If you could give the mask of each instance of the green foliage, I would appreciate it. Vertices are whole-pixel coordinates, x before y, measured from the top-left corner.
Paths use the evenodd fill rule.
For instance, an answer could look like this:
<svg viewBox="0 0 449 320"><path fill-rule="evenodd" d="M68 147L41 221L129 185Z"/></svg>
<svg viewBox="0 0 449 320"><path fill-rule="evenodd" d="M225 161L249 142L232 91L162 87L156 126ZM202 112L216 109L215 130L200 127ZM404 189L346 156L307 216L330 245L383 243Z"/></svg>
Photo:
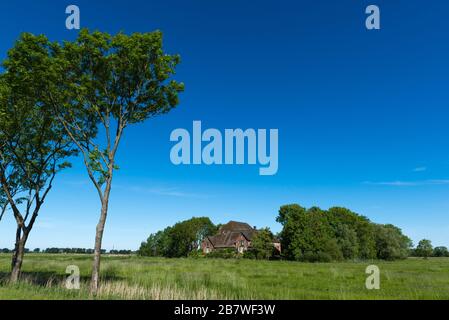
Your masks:
<svg viewBox="0 0 449 320"><path fill-rule="evenodd" d="M297 205L282 206L277 221L283 224L283 229L280 235L282 243L284 254L287 259L302 261L316 261L320 259L331 260L333 256L338 259L342 254L336 246L333 240L333 231L325 214L321 209L314 207L308 210Z"/></svg>
<svg viewBox="0 0 449 320"><path fill-rule="evenodd" d="M169 240L168 236L171 228L168 228L163 231L160 231L149 236L146 242L142 242L142 243L138 252L139 256L147 256L152 257L163 256L167 249L169 244Z"/></svg>
<svg viewBox="0 0 449 320"><path fill-rule="evenodd" d="M359 215L345 208L337 207L332 207L325 213L337 239L338 243L342 250L343 257L346 259L372 259L376 258L374 226L366 217Z"/></svg>
<svg viewBox="0 0 449 320"><path fill-rule="evenodd" d="M242 258L247 259L256 260L257 258L254 250L247 250L243 253Z"/></svg>
<svg viewBox="0 0 449 320"><path fill-rule="evenodd" d="M62 125L55 119L52 107L42 98L46 94L40 85L45 81L46 73L46 61L41 52L46 50L44 37L35 37L32 41L24 43L17 43L15 47L8 52L8 56L3 65L5 71L0 76L0 175L1 184L0 204L3 216L7 205L11 208L17 225L16 248L19 244L23 247L34 224L41 208L51 188L55 177L58 172L71 166L66 159L76 155L76 151L71 140L67 135ZM27 41L28 36L24 34L23 38ZM29 69L36 68L35 74Z"/></svg>
<svg viewBox="0 0 449 320"><path fill-rule="evenodd" d="M238 258L239 256L235 249L230 248L226 248L224 249L218 249L213 251L205 256L206 258L213 259L231 259Z"/></svg>
<svg viewBox="0 0 449 320"><path fill-rule="evenodd" d="M90 32L85 29L80 32L77 40L73 42L66 42L56 50L54 62L59 72L53 85L65 84L61 98L55 106L61 119L76 140L86 159L86 164L90 171L91 179L95 176L97 187L101 187L111 178L113 169L117 169L114 159L123 130L130 125L142 122L151 117L167 113L179 104L178 94L183 91L184 85L170 79L175 73L175 69L180 61L180 56L166 54L163 49L162 32L136 33L128 36L122 33L113 36L102 32ZM93 140L101 127L106 138L103 144Z"/></svg>
<svg viewBox="0 0 449 320"><path fill-rule="evenodd" d="M51 42L43 35L37 36L24 32L9 53L5 66L9 74L14 77L13 88L19 90L24 95L39 93L37 103L51 108L53 114L62 125L82 153L90 176L100 193L105 192L102 188L112 177L112 172L118 168L115 162L115 156L124 129L129 125L145 121L151 117L167 113L179 104L178 94L183 91L184 85L170 78L175 74L175 69L180 60L179 55L167 55L163 49L161 32L135 33L129 36L121 33L113 36L102 32L90 32L84 28L74 42L67 41L62 43Z"/></svg>
<svg viewBox="0 0 449 320"><path fill-rule="evenodd" d="M419 242L415 252L418 257L422 257L427 258L433 255L433 247L430 240L424 239Z"/></svg>
<svg viewBox="0 0 449 320"><path fill-rule="evenodd" d="M356 259L359 255L359 243L357 233L353 228L346 224L337 224L335 227L335 234L337 245L340 249L341 253L341 259Z"/></svg>
<svg viewBox="0 0 449 320"><path fill-rule="evenodd" d="M376 225L376 240L377 258L387 260L391 260L404 259L409 256L412 243L410 239L406 236L402 234L402 231L398 228L392 225Z"/></svg>
<svg viewBox="0 0 449 320"><path fill-rule="evenodd" d="M435 247L433 251L433 256L436 257L449 257L449 251L447 247L441 246L439 247Z"/></svg>
<svg viewBox="0 0 449 320"><path fill-rule="evenodd" d="M202 251L203 250L192 250L190 253L189 251L188 258L198 259L203 258L205 258L205 256Z"/></svg>
<svg viewBox="0 0 449 320"><path fill-rule="evenodd" d="M275 249L273 243L274 236L270 230L270 229L266 228L266 229L259 230L252 240L251 244L252 246L251 250L255 258L261 260L267 260L271 258L274 254Z"/></svg>
<svg viewBox="0 0 449 320"><path fill-rule="evenodd" d="M183 91L184 85L173 79L176 67L180 61L179 56L166 54L163 49L161 32L135 33L129 36L121 33L113 36L102 32L90 32L85 29L80 32L76 40L59 43L52 43L45 37L24 33L9 52L5 64L6 78L0 86L0 98L8 103L0 103L1 127L8 127L11 134L5 140L10 141L15 138L15 130L25 128L37 129L28 132L24 129L24 135L20 137L19 145L27 143L32 146L15 158L27 159L21 169L36 177L33 181L35 190L46 181L41 176L51 177L55 170L67 167L67 163L58 164L60 157L55 162L39 156L50 153L54 146L45 142L68 136L82 155L88 174L98 193L101 203L101 212L96 235L92 290L93 294L97 293L100 263L101 242L106 221L114 171L118 169L116 157L125 128L130 125L140 123L152 117L167 113L179 104L178 94ZM49 163L55 166L48 170L39 166ZM7 111L3 106L14 108L16 112ZM57 154L66 147L58 148ZM0 147L4 139L0 136ZM19 226L23 223L17 219Z"/></svg>
<svg viewBox="0 0 449 320"><path fill-rule="evenodd" d="M384 226L375 225L366 218L343 208L335 207L326 211L315 207L307 209L294 204L281 207L277 221L283 225L283 229L280 235L284 257L291 260L316 262L321 261L325 262L352 259L398 259L407 257L409 248L411 244L410 239L403 235L400 229L390 225Z"/></svg>
<svg viewBox="0 0 449 320"><path fill-rule="evenodd" d="M213 235L217 229L210 220L209 218L202 217L204 218L194 218L178 223L171 227L169 227L162 231L150 235L146 242L142 243L138 253L143 256L161 256L173 258L176 257L186 257L193 252L199 249L202 241L207 236Z"/></svg>
<svg viewBox="0 0 449 320"><path fill-rule="evenodd" d="M283 253L286 258L291 260L300 259L303 254L302 249L304 248L303 241L304 236L299 233L299 230L305 230L304 222L306 214L306 209L295 204L293 205L287 205L280 208L279 215L276 220L283 225L283 229L280 235L283 249Z"/></svg>

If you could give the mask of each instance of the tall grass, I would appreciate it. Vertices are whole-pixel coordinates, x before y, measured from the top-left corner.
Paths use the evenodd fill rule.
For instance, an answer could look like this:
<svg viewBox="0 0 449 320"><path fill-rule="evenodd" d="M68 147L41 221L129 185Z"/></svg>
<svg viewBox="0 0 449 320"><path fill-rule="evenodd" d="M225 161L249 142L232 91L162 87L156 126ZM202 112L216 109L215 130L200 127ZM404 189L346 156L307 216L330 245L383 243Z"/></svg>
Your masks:
<svg viewBox="0 0 449 320"><path fill-rule="evenodd" d="M273 261L147 258L119 256L105 256L102 263L102 283L97 299L153 300L204 299L449 299L449 258L419 259L411 259L394 262L364 262L322 263L313 264L282 261ZM58 255L30 254L25 258L22 281L18 284L10 284L7 279L10 255L0 255L0 299L89 299L88 289L91 261L91 257L86 255ZM365 289L365 268L372 263L378 265L381 271L381 289L372 291ZM77 265L81 272L81 290L72 290L65 289L65 270L68 265Z"/></svg>

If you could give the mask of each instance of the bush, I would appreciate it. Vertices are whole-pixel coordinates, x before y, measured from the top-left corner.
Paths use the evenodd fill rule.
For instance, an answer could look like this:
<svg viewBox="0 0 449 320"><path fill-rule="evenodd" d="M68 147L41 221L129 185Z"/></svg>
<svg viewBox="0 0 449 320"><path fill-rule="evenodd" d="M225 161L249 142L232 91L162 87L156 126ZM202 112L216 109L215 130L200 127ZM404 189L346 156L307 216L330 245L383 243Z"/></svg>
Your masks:
<svg viewBox="0 0 449 320"><path fill-rule="evenodd" d="M244 252L243 257L245 259L249 259L254 260L258 257L256 257L256 252L253 250L248 250Z"/></svg>
<svg viewBox="0 0 449 320"><path fill-rule="evenodd" d="M213 251L205 256L208 258L212 258L229 259L237 258L238 256L238 255L235 249L225 248L227 249L220 249Z"/></svg>
<svg viewBox="0 0 449 320"><path fill-rule="evenodd" d="M318 257L322 258L324 260L319 260L325 262L329 262L327 257L330 257L331 262L332 261L340 261L344 259L341 248L338 244L336 239L330 239L325 243L324 247L324 251L319 252Z"/></svg>
<svg viewBox="0 0 449 320"><path fill-rule="evenodd" d="M331 255L329 253L323 252L319 252L315 253L309 251L304 254L302 259L301 260L305 262L311 262L313 263L318 262L327 263L332 261L333 260Z"/></svg>
<svg viewBox="0 0 449 320"><path fill-rule="evenodd" d="M201 250L193 250L195 251L192 251L188 254L188 258L198 259L200 258L204 258L205 256Z"/></svg>

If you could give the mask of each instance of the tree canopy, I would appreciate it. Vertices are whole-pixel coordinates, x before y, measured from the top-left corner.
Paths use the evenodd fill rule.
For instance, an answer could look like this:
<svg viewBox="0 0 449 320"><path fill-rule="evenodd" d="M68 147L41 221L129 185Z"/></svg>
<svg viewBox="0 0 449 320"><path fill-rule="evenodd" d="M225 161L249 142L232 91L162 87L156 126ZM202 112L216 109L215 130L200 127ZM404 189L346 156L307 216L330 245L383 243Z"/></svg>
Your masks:
<svg viewBox="0 0 449 320"><path fill-rule="evenodd" d="M433 251L433 256L436 257L449 257L449 252L448 248L443 246L438 246L440 247L435 247Z"/></svg>
<svg viewBox="0 0 449 320"><path fill-rule="evenodd" d="M273 243L274 236L272 232L271 232L269 228L265 228L258 231L252 240L251 244L252 248L251 249L252 253L256 259L263 260L267 260L271 258L274 254L275 250Z"/></svg>
<svg viewBox="0 0 449 320"><path fill-rule="evenodd" d="M172 258L179 257L187 257L192 252L199 250L201 243L206 236L210 236L216 233L217 227L211 222L209 218L204 217L200 217L176 223L174 226L166 228L166 229L150 235L146 242L142 243L138 253L143 256L160 256Z"/></svg>
<svg viewBox="0 0 449 320"><path fill-rule="evenodd" d="M303 261L326 261L350 259L377 259L393 260L407 257L411 246L411 240L404 235L400 229L391 225L382 225L374 224L368 219L345 208L336 207L325 210L315 207L308 209L295 204L281 207L279 213L277 221L283 225L280 235L284 255L287 259Z"/></svg>
<svg viewBox="0 0 449 320"><path fill-rule="evenodd" d="M41 101L42 91L36 89L32 82L40 80L30 75L30 66L39 66L41 62L39 56L33 57L29 51L25 51L20 48L14 48L9 51L7 60L2 64L7 71L1 75L0 82L0 178L1 186L0 199L1 211L0 220L9 206L17 225L14 255L12 261L12 270L11 281L17 281L20 275L23 258L26 243L44 202L53 185L54 180L57 173L71 165L66 159L76 154L76 150L72 147L72 143L61 124L55 119L51 106Z"/></svg>
<svg viewBox="0 0 449 320"><path fill-rule="evenodd" d="M424 239L419 242L415 251L415 252L417 256L427 258L432 256L433 252L433 247L431 241L427 239Z"/></svg>

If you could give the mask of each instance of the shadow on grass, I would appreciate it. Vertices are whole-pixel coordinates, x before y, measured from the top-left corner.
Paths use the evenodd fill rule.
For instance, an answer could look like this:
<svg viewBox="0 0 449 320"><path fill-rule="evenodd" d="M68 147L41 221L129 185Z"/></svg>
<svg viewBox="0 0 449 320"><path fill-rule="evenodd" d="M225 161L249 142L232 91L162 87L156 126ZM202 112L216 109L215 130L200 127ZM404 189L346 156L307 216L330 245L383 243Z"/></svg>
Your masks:
<svg viewBox="0 0 449 320"><path fill-rule="evenodd" d="M21 272L20 282L29 284L35 286L48 287L57 284L61 284L65 283L69 274L65 275L48 272ZM101 276L102 281L114 281L123 280L124 278L116 275L110 272L104 272L107 273ZM9 283L10 273L4 272L0 272L0 285L5 285ZM91 278L90 276L80 276L80 282L90 282Z"/></svg>

